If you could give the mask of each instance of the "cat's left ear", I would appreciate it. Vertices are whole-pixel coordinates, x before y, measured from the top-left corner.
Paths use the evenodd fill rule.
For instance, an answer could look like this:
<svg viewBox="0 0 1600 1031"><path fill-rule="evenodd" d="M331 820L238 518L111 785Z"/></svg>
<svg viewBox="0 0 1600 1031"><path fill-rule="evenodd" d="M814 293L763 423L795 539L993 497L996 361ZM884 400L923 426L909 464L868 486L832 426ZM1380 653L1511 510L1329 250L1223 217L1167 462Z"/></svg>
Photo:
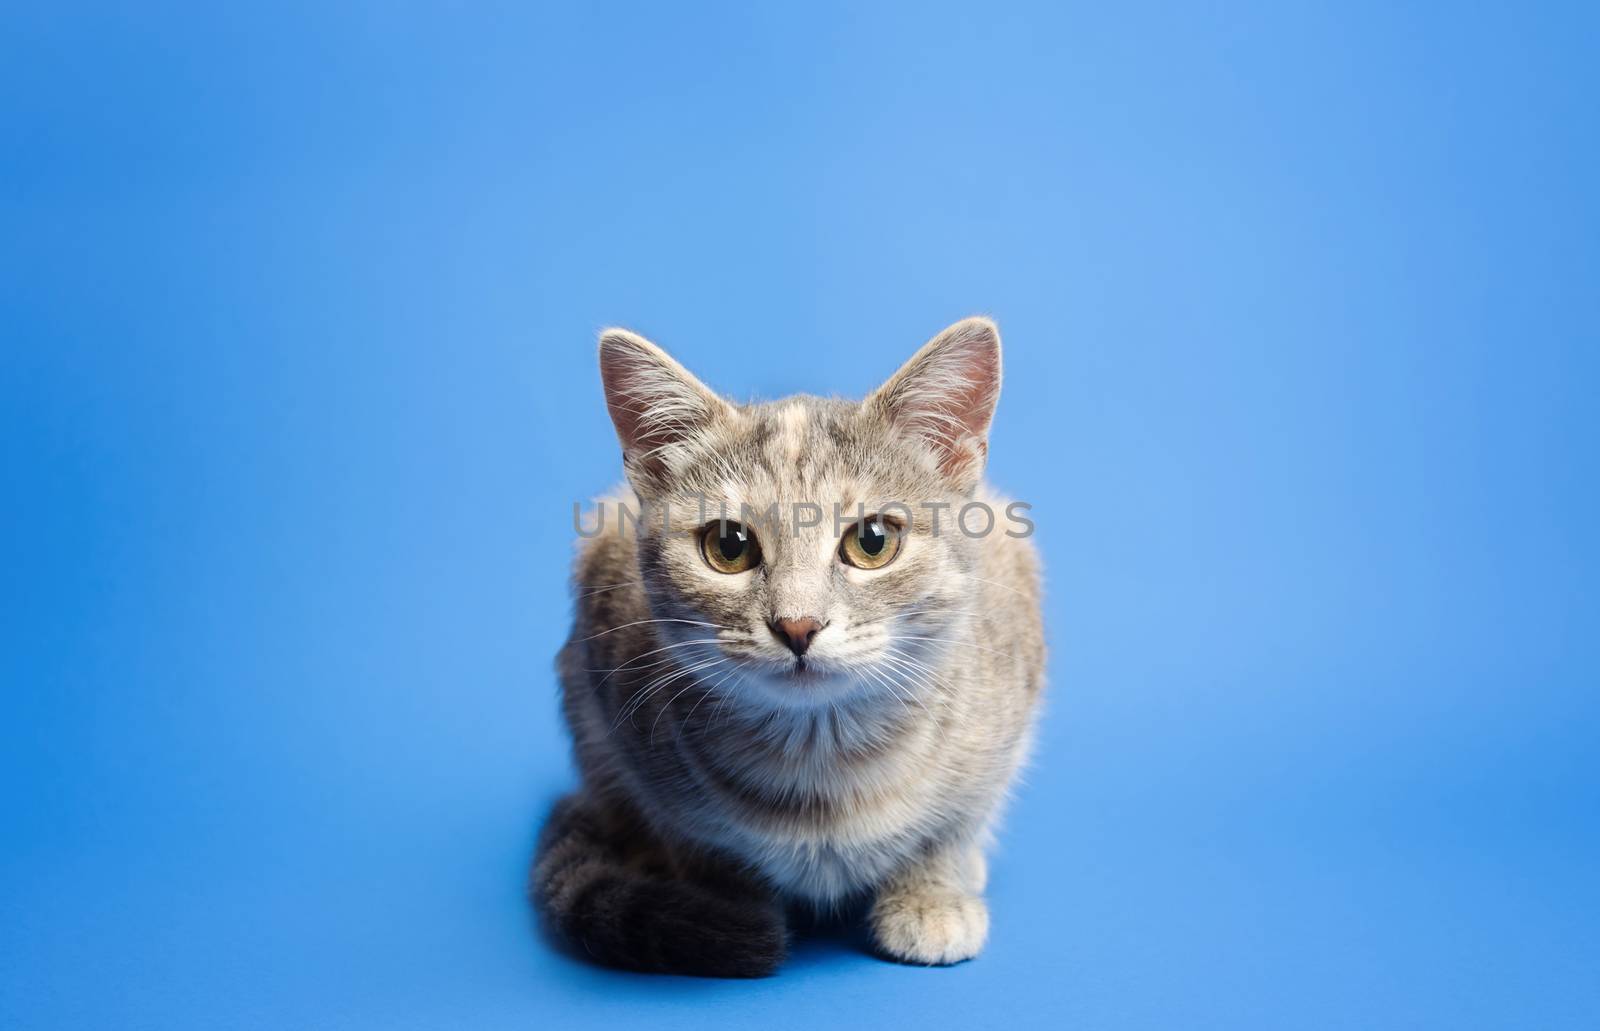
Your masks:
<svg viewBox="0 0 1600 1031"><path fill-rule="evenodd" d="M642 492L662 479L671 456L684 442L719 419L731 417L734 409L659 347L643 337L618 327L602 331L599 346L599 362L608 408L623 449L625 469L634 487Z"/></svg>
<svg viewBox="0 0 1600 1031"><path fill-rule="evenodd" d="M970 493L981 477L987 454L987 437L999 394L1001 375L1001 351L998 327L990 318L974 317L957 322L930 340L865 403L878 408L893 425L919 436L934 453L940 469L958 490Z"/></svg>

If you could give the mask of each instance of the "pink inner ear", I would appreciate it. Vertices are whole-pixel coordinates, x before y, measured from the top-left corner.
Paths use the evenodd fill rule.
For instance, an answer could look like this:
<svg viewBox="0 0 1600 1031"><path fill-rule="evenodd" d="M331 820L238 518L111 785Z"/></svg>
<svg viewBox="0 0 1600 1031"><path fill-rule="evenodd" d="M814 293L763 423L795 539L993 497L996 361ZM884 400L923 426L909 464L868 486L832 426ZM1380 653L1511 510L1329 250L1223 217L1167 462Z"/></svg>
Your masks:
<svg viewBox="0 0 1600 1031"><path fill-rule="evenodd" d="M986 437L997 398L1000 371L998 347L990 325L976 326L963 325L930 343L910 364L890 387L889 406L893 420L921 434L937 451L941 473L956 479L985 462L987 451Z"/></svg>
<svg viewBox="0 0 1600 1031"><path fill-rule="evenodd" d="M693 376L652 344L624 331L608 331L601 337L600 364L607 405L626 456L651 463L659 449L680 439L713 417L721 403Z"/></svg>
<svg viewBox="0 0 1600 1031"><path fill-rule="evenodd" d="M639 395L640 378L637 374L636 358L632 361L620 350L606 349L601 352L601 370L608 409L624 449L631 452L647 449L650 445L643 438L648 401Z"/></svg>
<svg viewBox="0 0 1600 1031"><path fill-rule="evenodd" d="M990 421L995 368L983 351L970 356L973 360L963 363L969 378L966 386L951 392L944 414L955 419L960 431L952 434L948 425L933 425L941 473L956 478L971 465L982 466L986 460L987 450L986 432Z"/></svg>
<svg viewBox="0 0 1600 1031"><path fill-rule="evenodd" d="M972 348L964 357L963 365L967 372L965 388L957 390L952 397L952 408L969 434L980 438L986 435L992 417L999 374L997 350L987 346Z"/></svg>

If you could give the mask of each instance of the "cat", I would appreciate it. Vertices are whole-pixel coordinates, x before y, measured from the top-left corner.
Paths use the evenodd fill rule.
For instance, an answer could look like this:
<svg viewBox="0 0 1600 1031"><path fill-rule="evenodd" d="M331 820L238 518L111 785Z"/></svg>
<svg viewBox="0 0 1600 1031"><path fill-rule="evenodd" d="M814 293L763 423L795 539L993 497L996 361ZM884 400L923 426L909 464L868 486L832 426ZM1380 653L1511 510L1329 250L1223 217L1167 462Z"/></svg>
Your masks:
<svg viewBox="0 0 1600 1031"><path fill-rule="evenodd" d="M629 486L599 504L600 528L580 532L574 628L556 663L582 787L556 804L539 838L529 885L534 904L550 931L599 963L638 970L738 978L771 975L787 955L786 913L860 905L877 951L899 962L942 966L977 956L988 935L985 852L1001 804L1029 746L1043 685L1044 646L1037 556L1027 535L1010 529L978 534L954 522L963 505L1004 505L981 481L1001 376L1000 336L993 321L973 317L938 333L865 402L803 396L744 406L720 398L656 345L626 330L606 329L599 340L600 371Z"/></svg>

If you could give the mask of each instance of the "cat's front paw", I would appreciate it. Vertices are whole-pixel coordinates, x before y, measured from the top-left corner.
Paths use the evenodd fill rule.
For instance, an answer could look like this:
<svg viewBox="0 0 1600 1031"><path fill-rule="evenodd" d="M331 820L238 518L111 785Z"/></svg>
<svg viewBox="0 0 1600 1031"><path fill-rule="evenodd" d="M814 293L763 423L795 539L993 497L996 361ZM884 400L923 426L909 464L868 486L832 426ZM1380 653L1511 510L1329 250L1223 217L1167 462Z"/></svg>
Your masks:
<svg viewBox="0 0 1600 1031"><path fill-rule="evenodd" d="M928 965L948 965L972 958L982 950L988 934L988 911L983 899L944 887L912 892L892 892L879 897L868 919L878 946L890 958L909 963Z"/></svg>

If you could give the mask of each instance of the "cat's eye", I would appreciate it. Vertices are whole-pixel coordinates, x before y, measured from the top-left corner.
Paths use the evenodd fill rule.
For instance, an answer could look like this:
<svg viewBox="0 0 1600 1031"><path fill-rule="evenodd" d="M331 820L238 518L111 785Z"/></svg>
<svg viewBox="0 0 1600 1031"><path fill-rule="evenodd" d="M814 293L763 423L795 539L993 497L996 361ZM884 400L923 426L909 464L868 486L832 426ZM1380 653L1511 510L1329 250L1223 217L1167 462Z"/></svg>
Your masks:
<svg viewBox="0 0 1600 1031"><path fill-rule="evenodd" d="M701 531L701 549L706 562L716 571L729 574L742 572L754 568L761 560L760 547L753 533L737 522L719 520L709 524Z"/></svg>
<svg viewBox="0 0 1600 1031"><path fill-rule="evenodd" d="M902 529L896 521L880 515L872 515L851 526L842 537L839 550L840 557L846 564L865 569L875 569L883 567L893 560L900 550L902 539Z"/></svg>

